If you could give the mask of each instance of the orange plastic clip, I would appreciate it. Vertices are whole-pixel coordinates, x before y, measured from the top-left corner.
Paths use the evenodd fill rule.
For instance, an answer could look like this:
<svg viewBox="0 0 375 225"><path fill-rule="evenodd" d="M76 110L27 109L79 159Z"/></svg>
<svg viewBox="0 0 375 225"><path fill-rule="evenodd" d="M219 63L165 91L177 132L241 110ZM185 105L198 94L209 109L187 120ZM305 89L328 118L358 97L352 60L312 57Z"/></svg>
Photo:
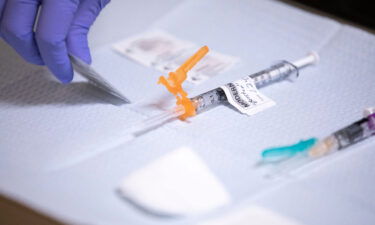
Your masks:
<svg viewBox="0 0 375 225"><path fill-rule="evenodd" d="M187 76L187 72L193 68L208 52L209 48L205 46L201 48L183 64L174 72L170 72L168 78L163 77L165 76L160 76L158 83L164 85L170 93L172 93L176 98L176 102L177 106L182 106L184 109L184 114L179 117L183 120L189 117L196 115L195 107L192 101L187 97L187 93L182 89L182 83L186 80Z"/></svg>

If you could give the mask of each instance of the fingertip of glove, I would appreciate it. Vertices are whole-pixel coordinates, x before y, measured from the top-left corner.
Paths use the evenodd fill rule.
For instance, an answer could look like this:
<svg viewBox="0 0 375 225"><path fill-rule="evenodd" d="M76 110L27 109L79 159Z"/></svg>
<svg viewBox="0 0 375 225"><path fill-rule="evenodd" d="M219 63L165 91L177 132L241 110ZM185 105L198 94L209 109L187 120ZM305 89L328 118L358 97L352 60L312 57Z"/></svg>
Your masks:
<svg viewBox="0 0 375 225"><path fill-rule="evenodd" d="M77 57L87 64L89 64L89 66L92 62L92 60L90 55L89 53L87 54L79 54Z"/></svg>
<svg viewBox="0 0 375 225"><path fill-rule="evenodd" d="M73 79L73 75L69 77L67 76L62 76L64 77L58 76L56 76L62 84L67 84L71 83L71 82Z"/></svg>
<svg viewBox="0 0 375 225"><path fill-rule="evenodd" d="M73 79L74 73L72 67L68 68L64 71L60 70L51 70L51 71L55 76L61 83L66 84L70 83Z"/></svg>

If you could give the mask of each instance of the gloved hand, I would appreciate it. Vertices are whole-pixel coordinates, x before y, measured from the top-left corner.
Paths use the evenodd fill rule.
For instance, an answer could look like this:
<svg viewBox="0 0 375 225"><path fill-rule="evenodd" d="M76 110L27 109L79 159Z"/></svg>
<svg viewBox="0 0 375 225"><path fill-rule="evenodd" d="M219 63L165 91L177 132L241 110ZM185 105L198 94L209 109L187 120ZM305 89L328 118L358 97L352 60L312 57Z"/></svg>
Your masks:
<svg viewBox="0 0 375 225"><path fill-rule="evenodd" d="M73 70L67 53L69 53L79 58L90 65L91 57L88 45L87 36L89 29L102 9L111 0L0 0L0 36L10 45L28 62L39 65L46 65L55 76L63 83L69 83L73 78ZM36 22L37 13L40 6L41 6L38 20ZM33 29L36 23L36 29L34 33Z"/></svg>

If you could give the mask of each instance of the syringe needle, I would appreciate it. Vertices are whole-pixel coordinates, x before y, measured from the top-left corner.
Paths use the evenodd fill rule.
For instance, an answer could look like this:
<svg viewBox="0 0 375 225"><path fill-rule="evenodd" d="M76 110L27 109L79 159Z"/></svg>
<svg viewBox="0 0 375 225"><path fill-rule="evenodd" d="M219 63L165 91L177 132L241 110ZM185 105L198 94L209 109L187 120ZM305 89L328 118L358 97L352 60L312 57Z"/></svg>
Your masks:
<svg viewBox="0 0 375 225"><path fill-rule="evenodd" d="M176 119L185 113L183 108L181 107L176 107L175 109L153 116L142 121L132 126L130 130L130 134L134 136L137 136L141 134L145 133L158 127L164 124L169 121Z"/></svg>

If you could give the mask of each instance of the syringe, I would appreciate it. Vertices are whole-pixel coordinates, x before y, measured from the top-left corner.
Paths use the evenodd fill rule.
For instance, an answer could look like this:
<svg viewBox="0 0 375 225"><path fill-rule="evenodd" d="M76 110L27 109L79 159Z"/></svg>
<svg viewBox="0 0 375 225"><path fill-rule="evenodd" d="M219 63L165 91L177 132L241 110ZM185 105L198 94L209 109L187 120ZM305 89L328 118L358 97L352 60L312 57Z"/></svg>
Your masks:
<svg viewBox="0 0 375 225"><path fill-rule="evenodd" d="M265 165L265 163L276 166L268 172L267 177L274 177L283 174L289 174L289 172L294 170L323 156L342 150L368 138L375 135L375 107L365 110L365 117L337 131L315 144L317 139L313 138L306 141L302 141L295 145L283 147L271 148L262 152L262 161L257 165Z"/></svg>
<svg viewBox="0 0 375 225"><path fill-rule="evenodd" d="M335 132L329 136L324 139L309 150L308 155L313 158L315 158L323 156L336 151L341 150L352 145L370 137L375 134L375 107L365 110L365 117L357 121L346 127Z"/></svg>
<svg viewBox="0 0 375 225"><path fill-rule="evenodd" d="M269 68L243 78L252 78L257 88L261 88L280 81L287 80L294 81L298 78L299 74L299 70L307 66L314 64L318 62L319 58L318 53L312 52L305 57L291 63L285 60L272 66ZM209 91L192 98L191 99L195 107L197 113L199 113L220 104L225 103L228 101L227 97L221 87L217 88Z"/></svg>
<svg viewBox="0 0 375 225"><path fill-rule="evenodd" d="M275 147L268 148L261 152L262 160L256 164L258 165L274 165L273 170L269 171L266 177L273 177L276 175L285 174L319 158L334 152L344 149L368 138L375 135L375 107L365 110L363 118L333 133L321 141L315 138L311 138L307 140L302 140L296 144L287 146Z"/></svg>
<svg viewBox="0 0 375 225"><path fill-rule="evenodd" d="M188 95L181 89L181 80L183 81L186 77L187 68L191 69L194 64L208 52L208 48L206 46L201 49L178 69L175 74L171 73L168 79L161 77L162 82L158 82L164 84L172 94L180 94L176 98L183 103L189 103L186 105L190 106L189 110L194 109L194 115L212 108L215 106L228 102L227 96L221 87L214 89L189 99L185 96ZM247 76L241 79L252 79L256 87L260 88L285 80L293 81L297 79L299 75L299 70L305 67L317 63L319 59L318 53L312 52L306 56L291 63L285 60L257 73ZM138 124L132 129L134 133L141 133L145 130L151 129L167 121L186 115L186 106L178 105L172 110L147 119Z"/></svg>

